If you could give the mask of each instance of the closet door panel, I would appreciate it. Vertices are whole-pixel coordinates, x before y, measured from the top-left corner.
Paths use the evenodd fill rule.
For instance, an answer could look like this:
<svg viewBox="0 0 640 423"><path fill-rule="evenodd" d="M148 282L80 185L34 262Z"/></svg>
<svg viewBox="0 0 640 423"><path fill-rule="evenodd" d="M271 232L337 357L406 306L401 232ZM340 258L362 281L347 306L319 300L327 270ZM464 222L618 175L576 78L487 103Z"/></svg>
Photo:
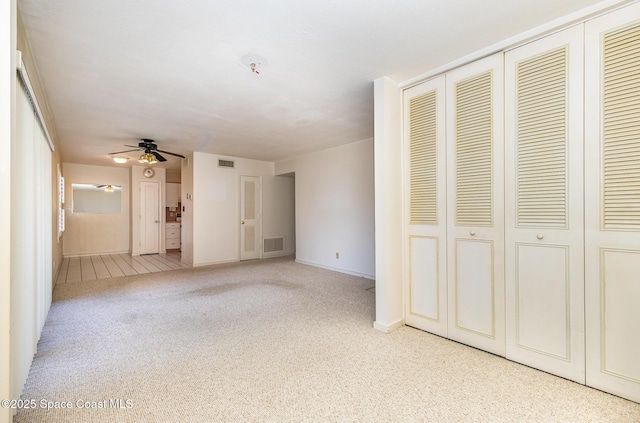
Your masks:
<svg viewBox="0 0 640 423"><path fill-rule="evenodd" d="M456 240L454 293L455 291L454 307L455 313L454 320L459 329L485 337L495 338L494 272L493 268L494 250L493 241L467 240Z"/></svg>
<svg viewBox="0 0 640 423"><path fill-rule="evenodd" d="M583 155L583 26L579 25L507 52L505 56L505 108L509 111L505 123L505 223L506 333L506 357L511 359L581 383L585 382L584 319Z"/></svg>
<svg viewBox="0 0 640 423"><path fill-rule="evenodd" d="M586 67L585 84L586 104L585 173L587 188L585 198L586 315L587 355L586 381L588 385L640 402L640 279L640 141L640 14L640 4L635 4L585 23L585 59Z"/></svg>
<svg viewBox="0 0 640 423"><path fill-rule="evenodd" d="M443 336L447 336L446 235L446 207L445 142L444 75L404 91L404 117L405 219L405 321L405 324Z"/></svg>
<svg viewBox="0 0 640 423"><path fill-rule="evenodd" d="M568 295L569 289L569 270L567 265L569 250L568 246L517 243L515 246L517 262L515 280L515 327L517 343L520 348L565 360L569 359L570 343L570 332L568 326L567 312L570 308ZM538 265L545 262L544 266Z"/></svg>
<svg viewBox="0 0 640 423"><path fill-rule="evenodd" d="M601 310L602 316L601 321L602 334L601 338L602 346L602 370L612 375L640 383L640 361L638 357L640 350L640 321L640 315L637 310L640 303L640 285L637 280L640 273L640 251L607 249L603 248L601 252L601 264L603 272L601 282Z"/></svg>
<svg viewBox="0 0 640 423"><path fill-rule="evenodd" d="M505 352L504 305L504 288L503 151L503 54L499 53L446 73L447 87L447 221L449 338L504 356Z"/></svg>
<svg viewBox="0 0 640 423"><path fill-rule="evenodd" d="M411 236L409 253L410 261L409 289L410 295L409 313L413 316L417 316L423 319L428 319L432 321L438 321L440 314L440 306L438 301L439 295L438 273L439 243L437 237Z"/></svg>

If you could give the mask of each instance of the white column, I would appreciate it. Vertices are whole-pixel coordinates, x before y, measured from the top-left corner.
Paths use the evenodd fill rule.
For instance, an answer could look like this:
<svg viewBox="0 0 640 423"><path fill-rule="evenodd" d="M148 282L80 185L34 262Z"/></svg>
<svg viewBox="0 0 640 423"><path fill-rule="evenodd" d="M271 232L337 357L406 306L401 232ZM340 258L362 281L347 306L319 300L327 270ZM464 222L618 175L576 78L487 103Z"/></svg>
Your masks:
<svg viewBox="0 0 640 423"><path fill-rule="evenodd" d="M401 91L396 83L387 77L381 77L374 82L374 115L375 121L374 132L375 220L375 242L376 310L375 328L384 332L389 332L404 324L403 313L402 261L403 254L402 231L402 164L401 119Z"/></svg>

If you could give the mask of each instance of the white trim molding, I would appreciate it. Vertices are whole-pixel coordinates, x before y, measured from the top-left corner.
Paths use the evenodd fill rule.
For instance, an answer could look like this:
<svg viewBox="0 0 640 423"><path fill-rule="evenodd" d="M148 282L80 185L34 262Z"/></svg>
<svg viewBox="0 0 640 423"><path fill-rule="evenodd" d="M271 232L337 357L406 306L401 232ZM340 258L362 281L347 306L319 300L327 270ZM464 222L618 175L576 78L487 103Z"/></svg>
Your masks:
<svg viewBox="0 0 640 423"><path fill-rule="evenodd" d="M375 321L373 324L373 328L384 333L389 333L399 328L400 327L405 326L405 323L403 319L396 321L389 324L385 324Z"/></svg>
<svg viewBox="0 0 640 423"><path fill-rule="evenodd" d="M375 275L339 268L320 264L300 259L296 259L295 262L301 264L313 266L342 273L365 278L375 280Z"/></svg>
<svg viewBox="0 0 640 423"><path fill-rule="evenodd" d="M28 95L33 105L36 116L43 130L47 142L51 151L54 152L55 148L51 138L40 107L25 65L22 59L22 52L16 49L16 67L21 80L28 92Z"/></svg>

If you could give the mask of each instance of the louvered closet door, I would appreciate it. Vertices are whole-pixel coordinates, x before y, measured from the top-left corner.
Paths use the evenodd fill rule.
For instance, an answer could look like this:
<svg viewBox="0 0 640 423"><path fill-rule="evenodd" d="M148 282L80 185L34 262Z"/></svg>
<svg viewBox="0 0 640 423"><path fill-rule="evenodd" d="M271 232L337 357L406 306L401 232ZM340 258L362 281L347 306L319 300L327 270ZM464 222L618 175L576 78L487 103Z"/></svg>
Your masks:
<svg viewBox="0 0 640 423"><path fill-rule="evenodd" d="M505 109L510 112L505 118L505 218L506 222L505 259L507 322L507 358L584 384L585 377L584 328L583 155L583 26L579 25L508 52L505 56Z"/></svg>
<svg viewBox="0 0 640 423"><path fill-rule="evenodd" d="M447 336L446 238L446 203L445 144L444 75L404 91L404 108L405 192L406 209L405 220L405 324L419 328L443 336Z"/></svg>
<svg viewBox="0 0 640 423"><path fill-rule="evenodd" d="M586 158L585 163L586 185L586 251L587 384L594 387L640 402L640 18L640 5L636 4L589 22L585 26L586 58Z"/></svg>
<svg viewBox="0 0 640 423"><path fill-rule="evenodd" d="M446 74L447 118L448 229L447 233L448 265L448 333L450 338L500 355L505 356L504 287L503 119L503 54L501 53L462 67Z"/></svg>

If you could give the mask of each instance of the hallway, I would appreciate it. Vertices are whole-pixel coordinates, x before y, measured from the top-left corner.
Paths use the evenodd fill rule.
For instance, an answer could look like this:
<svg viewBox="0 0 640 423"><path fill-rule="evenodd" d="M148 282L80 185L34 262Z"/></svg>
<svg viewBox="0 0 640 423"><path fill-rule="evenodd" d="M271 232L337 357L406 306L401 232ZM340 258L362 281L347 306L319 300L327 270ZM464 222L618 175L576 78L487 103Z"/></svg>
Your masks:
<svg viewBox="0 0 640 423"><path fill-rule="evenodd" d="M66 258L64 259L56 280L56 284L70 283L149 273L190 268L191 266L181 262L181 252L173 253L133 256L126 254L102 255Z"/></svg>

